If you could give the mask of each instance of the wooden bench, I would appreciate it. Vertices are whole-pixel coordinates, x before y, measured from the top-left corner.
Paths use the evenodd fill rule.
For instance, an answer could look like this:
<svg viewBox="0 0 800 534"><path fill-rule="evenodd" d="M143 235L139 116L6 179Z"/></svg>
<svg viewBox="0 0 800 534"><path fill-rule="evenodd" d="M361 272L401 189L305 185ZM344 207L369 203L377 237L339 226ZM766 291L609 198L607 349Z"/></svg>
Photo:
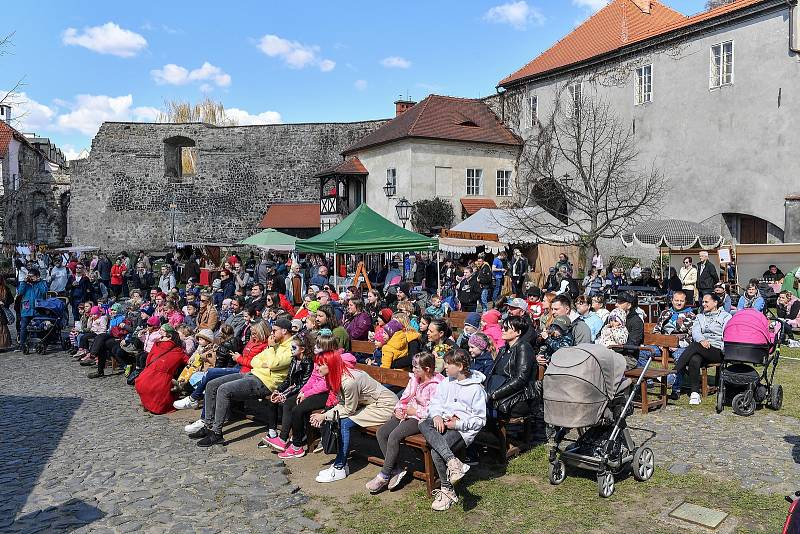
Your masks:
<svg viewBox="0 0 800 534"><path fill-rule="evenodd" d="M420 451L423 457L424 471L411 470L412 477L426 482L428 494L432 494L437 477L432 458L430 447L422 434L417 434L404 438L401 443L413 449ZM406 388L409 379L407 371L357 364L356 368L365 372L382 384ZM359 429L365 434L375 436L381 426L374 426ZM382 467L384 463L383 459L375 456L369 456L366 461Z"/></svg>
<svg viewBox="0 0 800 534"><path fill-rule="evenodd" d="M351 340L350 345L350 352L354 354L356 353L369 355L371 356L374 352L376 347L373 342L368 341L356 340Z"/></svg>
<svg viewBox="0 0 800 534"><path fill-rule="evenodd" d="M463 330L465 321L470 312L452 311L447 319L449 325L454 334L454 337L457 337L456 333Z"/></svg>
<svg viewBox="0 0 800 534"><path fill-rule="evenodd" d="M507 419L497 419L497 433L498 443L497 447L503 461L507 461L517 456L524 451L524 449L511 443L508 439L507 426L517 424L526 425L531 423L530 419L533 417L533 413L526 417L522 417ZM544 365L537 365L537 382L543 379L546 368Z"/></svg>
<svg viewBox="0 0 800 534"><path fill-rule="evenodd" d="M676 335L672 335L656 334L652 332L656 325L653 323L645 323L644 345L655 346L659 347L662 353L661 362L663 369L667 369L670 363L674 364L674 360L671 349L675 349L679 347L680 336ZM717 363L710 363L701 368L701 397L704 398L717 392L717 385L710 386L708 379L708 370L712 368L716 369L721 365Z"/></svg>

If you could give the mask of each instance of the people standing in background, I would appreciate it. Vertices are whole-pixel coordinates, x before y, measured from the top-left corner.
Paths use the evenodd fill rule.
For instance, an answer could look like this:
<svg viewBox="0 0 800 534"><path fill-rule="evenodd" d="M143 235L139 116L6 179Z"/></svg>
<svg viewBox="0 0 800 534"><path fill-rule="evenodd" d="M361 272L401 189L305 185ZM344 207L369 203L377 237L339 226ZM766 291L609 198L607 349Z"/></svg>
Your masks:
<svg viewBox="0 0 800 534"><path fill-rule="evenodd" d="M492 263L491 269L494 279L494 287L492 295L492 300L496 302L502 289L504 278L507 272L506 261L506 253L502 250L494 259Z"/></svg>
<svg viewBox="0 0 800 534"><path fill-rule="evenodd" d="M713 293L714 285L719 282L719 276L716 267L709 262L709 255L707 251L700 251L699 256L700 260L697 266L697 290L700 298L706 294Z"/></svg>
<svg viewBox="0 0 800 534"><path fill-rule="evenodd" d="M695 302L696 294L697 279L698 277L697 270L694 266L691 257L687 256L683 258L683 265L679 272L679 276L682 286L683 291L686 292L687 304L691 305Z"/></svg>
<svg viewBox="0 0 800 534"><path fill-rule="evenodd" d="M529 267L528 261L522 254L520 248L515 248L513 254L513 258L510 263L510 267L509 267L515 296L520 297L524 297L525 281Z"/></svg>

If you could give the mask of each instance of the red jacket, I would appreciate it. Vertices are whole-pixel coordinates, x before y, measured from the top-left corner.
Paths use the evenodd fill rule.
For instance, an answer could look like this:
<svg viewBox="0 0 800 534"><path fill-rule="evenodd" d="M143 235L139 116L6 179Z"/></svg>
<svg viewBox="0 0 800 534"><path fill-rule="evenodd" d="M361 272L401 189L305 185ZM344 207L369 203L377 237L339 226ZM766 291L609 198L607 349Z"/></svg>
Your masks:
<svg viewBox="0 0 800 534"><path fill-rule="evenodd" d="M111 276L110 283L113 285L121 285L125 282L123 276L127 269L124 265L120 265L114 264L111 268L110 272Z"/></svg>
<svg viewBox="0 0 800 534"><path fill-rule="evenodd" d="M171 391L173 378L178 370L186 364L189 358L182 348L174 344L170 338L156 342L148 355L145 368L136 379L135 388L140 397L142 405L145 409L155 414L162 414L174 411L173 403L175 399Z"/></svg>
<svg viewBox="0 0 800 534"><path fill-rule="evenodd" d="M263 351L268 347L268 341L257 341L250 339L243 349L239 364L240 366L240 373L244 374L249 373L253 368L249 365L254 357Z"/></svg>

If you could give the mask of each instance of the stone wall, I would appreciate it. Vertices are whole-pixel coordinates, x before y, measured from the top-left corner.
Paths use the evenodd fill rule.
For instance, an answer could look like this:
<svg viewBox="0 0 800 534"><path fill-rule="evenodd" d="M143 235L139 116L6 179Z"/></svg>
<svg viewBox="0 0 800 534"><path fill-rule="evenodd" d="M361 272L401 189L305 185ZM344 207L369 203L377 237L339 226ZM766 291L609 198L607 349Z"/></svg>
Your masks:
<svg viewBox="0 0 800 534"><path fill-rule="evenodd" d="M342 160L339 152L387 122L379 120L353 123L268 125L224 127L201 124L104 123L93 140L90 156L72 172L69 230L73 246L93 245L114 251L142 248L153 250L165 249L172 240L172 216L169 206L173 198L177 206L175 217L175 242L235 242L254 232L267 207L274 203L319 201L319 183L313 174ZM176 178L166 171L165 161L170 159L175 143L196 146L195 174Z"/></svg>

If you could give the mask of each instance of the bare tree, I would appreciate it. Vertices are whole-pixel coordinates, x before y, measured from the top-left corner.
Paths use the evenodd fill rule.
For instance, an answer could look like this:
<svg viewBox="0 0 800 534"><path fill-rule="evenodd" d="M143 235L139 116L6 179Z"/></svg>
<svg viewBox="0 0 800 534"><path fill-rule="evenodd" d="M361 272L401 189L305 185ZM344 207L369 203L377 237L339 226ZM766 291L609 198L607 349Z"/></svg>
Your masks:
<svg viewBox="0 0 800 534"><path fill-rule="evenodd" d="M667 186L666 178L652 165L642 166L632 129L623 126L610 104L602 100L561 88L554 99L550 115L539 120L533 134L525 139L519 158L513 207L540 206L541 210L518 210L512 220L517 230L535 235L542 243L561 244L566 231L586 255L587 268L601 238L617 238L625 229L643 220L651 219L658 210Z"/></svg>
<svg viewBox="0 0 800 534"><path fill-rule="evenodd" d="M0 92L0 104L15 107L25 103L25 102L20 90L24 85L24 77L17 80L10 89ZM14 32L12 32L0 37L0 57L12 54ZM23 113L13 118L14 122L18 122L27 114Z"/></svg>

